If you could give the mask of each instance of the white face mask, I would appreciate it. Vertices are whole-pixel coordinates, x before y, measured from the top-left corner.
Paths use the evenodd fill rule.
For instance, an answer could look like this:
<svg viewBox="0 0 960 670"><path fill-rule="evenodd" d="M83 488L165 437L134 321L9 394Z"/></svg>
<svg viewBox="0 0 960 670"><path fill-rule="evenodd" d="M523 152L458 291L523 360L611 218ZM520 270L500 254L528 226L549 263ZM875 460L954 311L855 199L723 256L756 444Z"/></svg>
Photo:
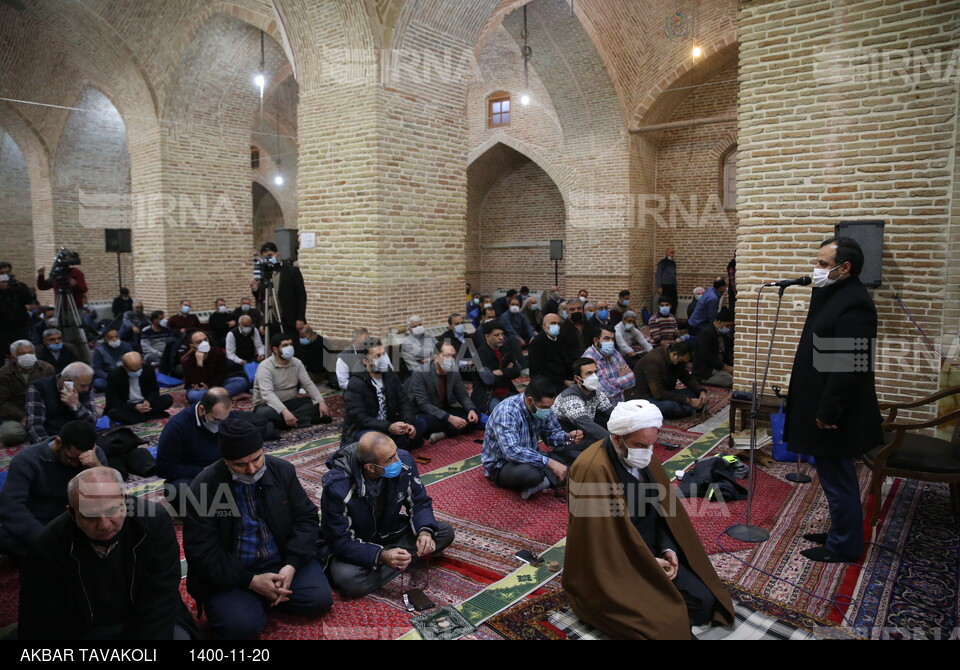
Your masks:
<svg viewBox="0 0 960 670"><path fill-rule="evenodd" d="M246 485L254 484L260 480L264 475L266 471L265 465L252 476L231 472L233 480Z"/></svg>
<svg viewBox="0 0 960 670"><path fill-rule="evenodd" d="M32 369L35 365L37 361L35 354L24 354L17 357L18 366L25 370Z"/></svg>
<svg viewBox="0 0 960 670"><path fill-rule="evenodd" d="M829 274L837 268L828 269L816 267L812 273L812 282L815 287L821 288L829 286L836 283L837 279L830 279Z"/></svg>
<svg viewBox="0 0 960 670"><path fill-rule="evenodd" d="M289 360L293 358L295 351L293 345L288 345L280 349L281 357L286 360Z"/></svg>
<svg viewBox="0 0 960 670"><path fill-rule="evenodd" d="M583 384L584 388L594 392L598 391L600 388L600 384L598 376L595 374L593 374L583 380Z"/></svg>
<svg viewBox="0 0 960 670"><path fill-rule="evenodd" d="M114 348L118 348L120 345L120 340L118 339L116 340L108 341L107 343L109 347Z"/></svg>
<svg viewBox="0 0 960 670"><path fill-rule="evenodd" d="M252 327L240 327L239 329L242 334L247 335L251 333Z"/></svg>
<svg viewBox="0 0 960 670"><path fill-rule="evenodd" d="M382 374L386 372L390 369L390 365L389 360L386 356L381 356L374 360L374 371Z"/></svg>
<svg viewBox="0 0 960 670"><path fill-rule="evenodd" d="M520 307L515 305L513 305L509 307L509 311L514 314L519 313L520 311Z"/></svg>
<svg viewBox="0 0 960 670"><path fill-rule="evenodd" d="M217 311L220 313L224 313L228 310L227 309L225 305L220 305L217 307Z"/></svg>
<svg viewBox="0 0 960 670"><path fill-rule="evenodd" d="M627 454L625 458L621 456L621 459L626 466L630 468L642 469L647 467L652 459L653 451L652 446L643 448L627 448ZM621 441L620 446L624 446Z"/></svg>
<svg viewBox="0 0 960 670"><path fill-rule="evenodd" d="M457 369L457 363L456 359L447 358L441 360L441 368L446 372L452 372Z"/></svg>
<svg viewBox="0 0 960 670"><path fill-rule="evenodd" d="M211 346L208 340L204 340L198 345L197 350L201 353L207 353L211 350Z"/></svg>
<svg viewBox="0 0 960 670"><path fill-rule="evenodd" d="M411 329L411 331L413 335L418 337L423 335L425 331L424 327L421 324L420 326L416 326Z"/></svg>

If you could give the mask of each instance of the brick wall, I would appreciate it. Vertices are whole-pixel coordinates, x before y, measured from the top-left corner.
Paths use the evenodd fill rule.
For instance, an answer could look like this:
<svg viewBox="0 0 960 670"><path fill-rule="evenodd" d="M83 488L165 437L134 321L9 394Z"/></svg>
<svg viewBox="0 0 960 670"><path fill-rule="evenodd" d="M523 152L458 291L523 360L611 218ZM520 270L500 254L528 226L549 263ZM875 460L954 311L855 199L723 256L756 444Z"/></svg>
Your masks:
<svg viewBox="0 0 960 670"><path fill-rule="evenodd" d="M112 300L119 293L117 254L105 252L104 228L131 228L130 179L130 161L126 143L126 130L123 120L110 100L101 92L88 87L82 93L74 105L83 111L72 112L60 136L54 167L54 243L79 253L82 261L79 269L84 273L88 287L88 301ZM131 254L121 254L121 271L123 282L136 295ZM49 274L54 259L52 255L36 259L38 266L44 266ZM47 302L53 302L53 293L49 291L40 293Z"/></svg>
<svg viewBox="0 0 960 670"><path fill-rule="evenodd" d="M253 247L259 249L262 244L268 241L275 241L275 230L286 226L283 213L277 200L272 192L258 182L253 182Z"/></svg>
<svg viewBox="0 0 960 670"><path fill-rule="evenodd" d="M736 212L724 210L721 191L722 158L736 143L736 121L728 123L705 125L660 131L656 168L656 200L649 203L650 208L658 210L656 257L660 258L667 246L677 247L679 293L688 295L695 286L709 286L717 274L723 275L736 243ZM722 116L736 116L737 102L737 67L734 63L703 83L679 106L669 121L677 121Z"/></svg>
<svg viewBox="0 0 960 670"><path fill-rule="evenodd" d="M0 201L3 205L0 215L0 236L3 240L3 251L0 255L0 260L12 263L14 272L21 281L32 283L33 274L36 268L34 264L34 248L31 224L31 201L29 176L23 154L11 137L0 128Z"/></svg>
<svg viewBox="0 0 960 670"><path fill-rule="evenodd" d="M919 334L905 319L892 297L899 293L930 337L937 341L944 331L944 314L957 314L957 292L945 293L951 237L949 210L955 186L954 173L957 101L955 77L943 76L949 59L957 53L960 6L954 3L811 2L801 4L785 1L743 2L740 13L740 48L738 281L741 287L754 287L764 279L811 273L819 241L832 234L833 224L842 219L879 218L886 220L883 287L871 291L878 307L882 353L878 378L881 400L917 398L938 388L938 366L926 356ZM784 384L805 315L807 290L791 290L770 376L771 382ZM774 298L763 300L761 336L768 336ZM752 342L754 330L742 319L738 327L740 342ZM749 359L747 346L738 347L738 366L744 370ZM747 313L753 313L754 299L741 293ZM913 58L913 70L903 57Z"/></svg>
<svg viewBox="0 0 960 670"><path fill-rule="evenodd" d="M487 193L480 214L480 258L468 259L468 267L480 268L474 289L490 293L497 289L518 288L524 284L536 291L547 288L554 283L554 263L549 260L549 239L563 239L565 224L564 204L560 192L546 173L532 161L525 161L502 176Z"/></svg>

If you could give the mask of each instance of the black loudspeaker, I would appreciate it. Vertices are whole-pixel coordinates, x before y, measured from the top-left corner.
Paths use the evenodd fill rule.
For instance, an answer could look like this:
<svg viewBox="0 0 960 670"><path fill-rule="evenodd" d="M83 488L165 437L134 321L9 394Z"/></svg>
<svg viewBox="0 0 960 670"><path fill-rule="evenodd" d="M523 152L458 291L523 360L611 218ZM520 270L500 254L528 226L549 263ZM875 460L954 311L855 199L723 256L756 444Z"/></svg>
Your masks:
<svg viewBox="0 0 960 670"><path fill-rule="evenodd" d="M104 229L105 237L105 253L132 253L131 233L131 229Z"/></svg>
<svg viewBox="0 0 960 670"><path fill-rule="evenodd" d="M563 239L556 239L554 240L550 240L550 261L556 261L563 260Z"/></svg>
<svg viewBox="0 0 960 670"><path fill-rule="evenodd" d="M299 240L298 239L298 229L286 228L275 229L275 240L280 258L284 260L296 261L298 257Z"/></svg>
<svg viewBox="0 0 960 670"><path fill-rule="evenodd" d="M882 273L883 241L885 222L881 220L858 220L854 221L842 221L835 225L835 236L840 237L850 237L859 243L862 249L864 257L864 265L860 277L864 285L870 287L879 287L882 283Z"/></svg>

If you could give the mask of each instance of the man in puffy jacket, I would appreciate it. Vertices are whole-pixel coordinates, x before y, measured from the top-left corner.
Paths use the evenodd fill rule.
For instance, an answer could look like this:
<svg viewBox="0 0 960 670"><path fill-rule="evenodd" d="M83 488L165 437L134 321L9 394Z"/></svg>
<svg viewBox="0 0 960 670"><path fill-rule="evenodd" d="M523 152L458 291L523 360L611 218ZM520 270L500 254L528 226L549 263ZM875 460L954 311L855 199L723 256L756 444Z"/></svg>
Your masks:
<svg viewBox="0 0 960 670"><path fill-rule="evenodd" d="M329 472L324 476L321 503L321 528L328 571L334 586L347 597L361 596L376 590L406 569L414 557L425 557L445 549L454 540L454 531L450 524L437 520L413 459L409 452L399 449L389 436L379 432L366 432L358 442L344 447L328 462Z"/></svg>

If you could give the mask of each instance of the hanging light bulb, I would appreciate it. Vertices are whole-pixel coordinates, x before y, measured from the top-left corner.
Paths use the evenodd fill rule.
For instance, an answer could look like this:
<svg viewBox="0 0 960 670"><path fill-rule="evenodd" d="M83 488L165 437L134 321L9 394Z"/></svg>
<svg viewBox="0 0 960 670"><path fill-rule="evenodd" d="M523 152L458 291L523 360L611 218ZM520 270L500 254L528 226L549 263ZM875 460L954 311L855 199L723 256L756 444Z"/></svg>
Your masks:
<svg viewBox="0 0 960 670"><path fill-rule="evenodd" d="M531 100L529 95L525 94L523 96L522 94L520 101L522 106L527 106L529 105Z"/></svg>
<svg viewBox="0 0 960 670"><path fill-rule="evenodd" d="M284 184L284 180L282 176L283 175L277 174L274 180L275 184L279 186Z"/></svg>
<svg viewBox="0 0 960 670"><path fill-rule="evenodd" d="M695 45L692 49L692 57L696 59L700 57L702 53L701 47L699 45Z"/></svg>
<svg viewBox="0 0 960 670"><path fill-rule="evenodd" d="M255 85L259 87L261 97L263 96L265 85L265 76L261 73L259 73L255 76L254 81Z"/></svg>

